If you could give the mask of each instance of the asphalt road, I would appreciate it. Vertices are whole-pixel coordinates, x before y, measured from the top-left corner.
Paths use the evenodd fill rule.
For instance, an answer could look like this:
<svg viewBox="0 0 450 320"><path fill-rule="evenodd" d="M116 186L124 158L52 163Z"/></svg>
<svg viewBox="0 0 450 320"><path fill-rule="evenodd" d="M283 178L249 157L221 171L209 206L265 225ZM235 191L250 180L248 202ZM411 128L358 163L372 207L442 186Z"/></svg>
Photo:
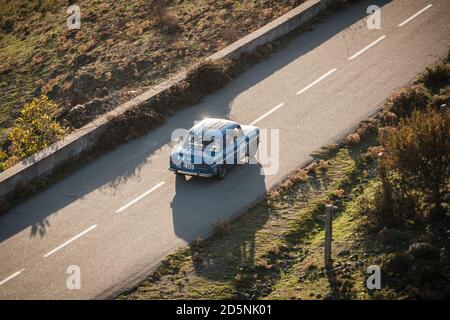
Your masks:
<svg viewBox="0 0 450 320"><path fill-rule="evenodd" d="M308 160L310 154L321 146L339 139L363 118L375 111L392 91L410 81L428 65L447 54L450 34L450 0L399 0L390 2L373 0L354 5L332 16L292 41L286 48L233 81L224 89L205 98L204 102L178 113L165 124L141 138L124 145L77 171L50 188L0 217L0 299L79 299L104 298L140 280L152 270L164 256L200 235L205 235L219 218L231 218L253 203L292 170ZM260 120L255 124L264 129L280 129L280 163L278 172L273 175L261 175L259 165L234 167L223 181L176 177L167 170L170 148L169 142L171 133L175 128L190 128L194 121L206 116L228 118L247 124ZM382 29L370 31L365 24L366 9L371 3L382 6ZM81 290L69 290L66 285L68 277L67 270L70 265L79 266L81 274ZM424 8L428 8L412 19L408 19Z"/></svg>

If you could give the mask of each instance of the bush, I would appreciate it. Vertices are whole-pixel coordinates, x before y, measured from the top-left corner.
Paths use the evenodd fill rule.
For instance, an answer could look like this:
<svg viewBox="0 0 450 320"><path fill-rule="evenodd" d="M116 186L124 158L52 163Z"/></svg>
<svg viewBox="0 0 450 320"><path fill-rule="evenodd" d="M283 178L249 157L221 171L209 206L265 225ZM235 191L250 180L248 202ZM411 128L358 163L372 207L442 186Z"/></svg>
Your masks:
<svg viewBox="0 0 450 320"><path fill-rule="evenodd" d="M9 138L11 141L10 151L11 155L21 159L25 158L49 146L64 136L69 131L60 125L55 119L58 109L58 105L49 100L47 96L43 95L34 99L22 108L19 116L9 134Z"/></svg>
<svg viewBox="0 0 450 320"><path fill-rule="evenodd" d="M436 247L429 243L425 242L412 243L408 250L409 254L416 259L429 260L439 260L440 254L440 250Z"/></svg>
<svg viewBox="0 0 450 320"><path fill-rule="evenodd" d="M2 150L0 150L0 171L2 171L6 169L7 167L7 165L5 161L6 161L8 157L6 153Z"/></svg>
<svg viewBox="0 0 450 320"><path fill-rule="evenodd" d="M307 166L306 171L309 174L316 174L317 170L317 169L319 165L317 162L313 162Z"/></svg>
<svg viewBox="0 0 450 320"><path fill-rule="evenodd" d="M383 147L379 146L372 146L368 148L367 153L368 157L373 160L377 160L383 153Z"/></svg>
<svg viewBox="0 0 450 320"><path fill-rule="evenodd" d="M388 179L384 179L383 181L378 181L368 188L365 193L358 198L357 206L359 212L367 217L367 226L374 231L379 231L386 227L389 228L399 228L403 227L406 220L417 220L418 217L417 212L417 200L414 196L407 193L400 187Z"/></svg>
<svg viewBox="0 0 450 320"><path fill-rule="evenodd" d="M390 229L385 227L380 231L378 235L381 239L380 239L383 243L388 244L393 244L397 245L409 239L409 234L403 231L395 229Z"/></svg>
<svg viewBox="0 0 450 320"><path fill-rule="evenodd" d="M382 172L386 172L386 178L397 183L410 194L414 190L422 192L428 202L434 203L436 207L441 207L442 202L447 199L449 190L448 181L450 174L450 145L449 141L450 133L450 118L447 110L438 111L430 107L424 111L414 111L410 117L401 120L398 127L387 130L380 136L380 141L385 151L380 163Z"/></svg>
<svg viewBox="0 0 450 320"><path fill-rule="evenodd" d="M352 133L345 138L345 142L350 145L354 145L358 144L361 140L361 138L359 134L357 133Z"/></svg>
<svg viewBox="0 0 450 320"><path fill-rule="evenodd" d="M306 171L302 169L301 169L291 175L288 179L291 180L292 184L293 185L297 183L304 183L308 182L309 178Z"/></svg>
<svg viewBox="0 0 450 320"><path fill-rule="evenodd" d="M394 113L390 111L386 110L383 110L378 117L381 121L382 124L387 125L393 125L397 124L398 120L398 116Z"/></svg>
<svg viewBox="0 0 450 320"><path fill-rule="evenodd" d="M194 92L204 95L204 94L208 94L220 88L221 88L231 80L231 75L228 73L232 72L233 67L233 63L229 60L224 59L222 60L207 60L203 61L188 71L187 78L186 80L190 85Z"/></svg>
<svg viewBox="0 0 450 320"><path fill-rule="evenodd" d="M440 90L438 94L434 96L433 97L430 103L433 107L438 108L439 108L444 105L446 105L446 107L450 107L450 86L448 86Z"/></svg>
<svg viewBox="0 0 450 320"><path fill-rule="evenodd" d="M324 172L328 171L329 163L329 162L322 159L318 162L318 166L317 168L319 171Z"/></svg>
<svg viewBox="0 0 450 320"><path fill-rule="evenodd" d="M439 262L436 256L436 248L426 247L425 251L427 252L426 259L417 258L412 255L409 251L405 252L399 252L387 255L382 258L381 268L384 275L384 286L394 288L406 298L413 299L448 299L450 292L448 277L447 275L448 269L445 264ZM433 253L429 255L430 248Z"/></svg>
<svg viewBox="0 0 450 320"><path fill-rule="evenodd" d="M227 234L230 232L231 228L231 226L229 222L225 220L221 219L214 224L213 231L213 233L218 236L222 236Z"/></svg>
<svg viewBox="0 0 450 320"><path fill-rule="evenodd" d="M411 87L404 88L396 92L390 99L387 104L388 109L393 112L398 116L406 116L410 114L413 110L418 109L422 110L426 108L428 104L430 98L430 94L426 88L422 85L409 86Z"/></svg>
<svg viewBox="0 0 450 320"><path fill-rule="evenodd" d="M434 92L438 92L437 91L450 83L450 63L440 63L432 67L427 68L420 80L425 86Z"/></svg>

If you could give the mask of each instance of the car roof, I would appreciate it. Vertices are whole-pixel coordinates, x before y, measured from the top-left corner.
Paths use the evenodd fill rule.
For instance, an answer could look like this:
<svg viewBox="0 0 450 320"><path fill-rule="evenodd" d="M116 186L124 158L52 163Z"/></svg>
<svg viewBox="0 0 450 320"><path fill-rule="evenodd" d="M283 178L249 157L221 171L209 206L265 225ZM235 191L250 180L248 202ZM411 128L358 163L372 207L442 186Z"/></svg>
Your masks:
<svg viewBox="0 0 450 320"><path fill-rule="evenodd" d="M214 129L223 131L229 128L236 126L238 124L235 122L230 120L213 118L208 118L201 121L194 126L191 130L200 130L203 132L207 130Z"/></svg>

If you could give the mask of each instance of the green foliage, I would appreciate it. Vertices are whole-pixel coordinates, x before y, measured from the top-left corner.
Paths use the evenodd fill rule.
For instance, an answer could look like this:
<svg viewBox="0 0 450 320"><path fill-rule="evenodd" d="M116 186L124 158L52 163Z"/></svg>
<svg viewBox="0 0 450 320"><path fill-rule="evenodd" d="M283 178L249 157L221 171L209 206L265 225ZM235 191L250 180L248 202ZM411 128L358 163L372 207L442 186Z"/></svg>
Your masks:
<svg viewBox="0 0 450 320"><path fill-rule="evenodd" d="M381 180L376 180L369 184L363 195L358 198L357 206L359 212L367 217L367 226L373 231L379 231L386 227L391 228L398 228L404 226L406 220L417 220L417 200L414 194L409 194L401 184L396 184L394 179L389 179L384 176Z"/></svg>
<svg viewBox="0 0 450 320"><path fill-rule="evenodd" d="M55 119L56 114L58 110L58 105L53 102L44 95L34 99L22 108L19 116L9 134L9 138L11 141L10 151L12 156L23 159L47 147L65 135L69 131L60 125Z"/></svg>
<svg viewBox="0 0 450 320"><path fill-rule="evenodd" d="M7 167L6 161L8 157L8 155L2 150L0 150L0 171L2 171L6 169Z"/></svg>

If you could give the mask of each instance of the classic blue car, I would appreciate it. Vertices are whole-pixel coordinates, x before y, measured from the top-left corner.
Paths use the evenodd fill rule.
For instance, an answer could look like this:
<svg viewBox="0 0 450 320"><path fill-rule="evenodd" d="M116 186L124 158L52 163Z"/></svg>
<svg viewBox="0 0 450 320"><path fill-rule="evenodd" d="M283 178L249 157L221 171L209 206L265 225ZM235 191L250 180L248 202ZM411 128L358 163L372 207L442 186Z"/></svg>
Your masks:
<svg viewBox="0 0 450 320"><path fill-rule="evenodd" d="M224 178L227 172L228 166L240 163L246 157L250 163L256 154L259 142L259 135L260 129L256 127L248 125L241 125L233 121L221 119L209 118L201 121L188 131L171 153L169 170L179 174L206 177L215 177L220 180Z"/></svg>

